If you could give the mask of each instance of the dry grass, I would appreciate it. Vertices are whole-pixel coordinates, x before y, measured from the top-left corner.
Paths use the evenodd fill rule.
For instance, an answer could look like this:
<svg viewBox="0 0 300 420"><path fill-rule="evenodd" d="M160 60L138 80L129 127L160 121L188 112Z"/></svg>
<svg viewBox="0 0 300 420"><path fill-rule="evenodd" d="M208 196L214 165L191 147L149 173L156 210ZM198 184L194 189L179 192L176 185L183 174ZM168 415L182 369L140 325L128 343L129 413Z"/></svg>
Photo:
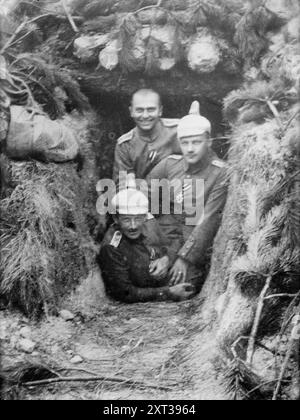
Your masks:
<svg viewBox="0 0 300 420"><path fill-rule="evenodd" d="M240 223L241 238L244 245L244 252L232 265L232 272L245 274L247 278L260 277L279 270L286 264L289 265L291 241L287 233L287 225L291 222L288 218L288 201L290 186L288 182L277 195L275 189L280 187L283 180L288 178L295 170L294 162L291 156L289 146L282 136L275 119L259 125L253 123L236 127L233 133L229 157L230 174L236 177L237 200L236 204L242 217ZM270 197L271 190L278 199L272 201ZM265 206L268 199L269 205ZM238 275L239 280L242 276Z"/></svg>
<svg viewBox="0 0 300 420"><path fill-rule="evenodd" d="M290 82L283 78L276 77L270 81L261 80L253 82L251 85L235 91L232 91L224 100L224 114L227 120L234 124L238 123L240 124L250 122L263 122L268 118L272 118L273 114L267 104L267 100L271 101L275 101L278 112L288 109L293 104L298 101L297 93L290 93L289 89L291 88Z"/></svg>
<svg viewBox="0 0 300 420"><path fill-rule="evenodd" d="M10 163L11 177L17 185L9 195L1 201L1 211L0 240L2 253L1 288L1 293L6 296L11 303L16 304L28 315L38 315L42 309L55 309L59 295L69 287L77 283L87 270L87 264L82 242L89 234L84 206L84 196L82 196L82 182L76 173L76 164L69 164L61 166L53 164L43 164L36 162Z"/></svg>
<svg viewBox="0 0 300 420"><path fill-rule="evenodd" d="M64 123L75 131L80 148L80 157L77 163L67 163L58 165L53 163L44 164L37 161L13 161L1 154L1 167L3 171L4 188L0 202L1 215L0 230L0 244L2 252L2 260L0 276L0 290L12 304L17 304L27 315L39 315L42 309L55 311L62 295L74 288L81 278L86 276L95 260L96 247L90 234L96 223L96 212L95 208L96 196L95 186L97 181L96 166L92 142L97 133L95 129L95 116L91 113L84 114L75 111L64 117Z"/></svg>
<svg viewBox="0 0 300 420"><path fill-rule="evenodd" d="M54 289L53 285L55 260L48 249L44 245L30 230L25 229L24 231L11 239L7 241L7 245L2 250L4 256L2 259L3 268L1 286L1 294L5 295L13 303L18 303L23 310L28 314L37 314L41 309L41 305L53 304L54 296Z"/></svg>
<svg viewBox="0 0 300 420"><path fill-rule="evenodd" d="M5 356L4 364L10 369L6 372L11 379L20 378L20 374L32 375L25 380L47 378L49 369L65 376L83 377L96 375L109 378L123 378L124 382L114 383L108 379L85 383L76 382L51 385L51 392L48 386L23 389L22 399L39 399L60 398L65 394L87 399L149 398L158 399L178 398L182 395L185 381L185 372L177 361L177 351L191 334L188 330L193 303L193 301L178 303L154 303L126 305L108 302L102 309L79 322L66 322L59 318L50 318L37 325L32 339L38 343L40 358L30 360L34 363L20 363ZM70 363L70 355L65 351L69 349L83 357L82 365L75 366ZM5 354L9 353L8 342L5 343ZM48 369L39 369L40 366Z"/></svg>
<svg viewBox="0 0 300 420"><path fill-rule="evenodd" d="M285 162L285 154L284 147L280 139L280 131L275 120L271 120L261 125L257 125L253 123L246 124L235 128L231 137L231 144L229 154L229 165L231 174L237 173L245 183L247 181L255 185L267 182L269 187L272 180L276 180L284 174Z"/></svg>

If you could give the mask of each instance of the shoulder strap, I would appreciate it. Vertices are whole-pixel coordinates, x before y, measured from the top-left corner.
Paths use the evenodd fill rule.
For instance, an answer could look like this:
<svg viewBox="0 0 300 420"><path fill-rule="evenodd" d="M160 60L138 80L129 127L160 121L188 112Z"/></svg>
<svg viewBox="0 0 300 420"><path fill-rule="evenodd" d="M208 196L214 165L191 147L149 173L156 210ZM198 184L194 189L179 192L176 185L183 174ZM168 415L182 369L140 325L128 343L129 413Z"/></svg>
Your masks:
<svg viewBox="0 0 300 420"><path fill-rule="evenodd" d="M182 155L173 154L169 156L166 158L168 159L180 160L184 157Z"/></svg>
<svg viewBox="0 0 300 420"><path fill-rule="evenodd" d="M212 161L212 165L216 166L220 168L221 168L225 167L226 163L224 161L217 159L216 159Z"/></svg>
<svg viewBox="0 0 300 420"><path fill-rule="evenodd" d="M177 127L179 122L179 119L173 119L163 118L161 119L164 126L167 127L171 128L173 127Z"/></svg>
<svg viewBox="0 0 300 420"><path fill-rule="evenodd" d="M123 135L119 138L117 142L118 144L119 145L123 143L132 139L133 137L133 130L130 130L129 132Z"/></svg>
<svg viewBox="0 0 300 420"><path fill-rule="evenodd" d="M114 247L114 248L118 248L119 245L121 241L122 237L122 233L120 231L116 231L113 236L111 240L110 241L110 245Z"/></svg>

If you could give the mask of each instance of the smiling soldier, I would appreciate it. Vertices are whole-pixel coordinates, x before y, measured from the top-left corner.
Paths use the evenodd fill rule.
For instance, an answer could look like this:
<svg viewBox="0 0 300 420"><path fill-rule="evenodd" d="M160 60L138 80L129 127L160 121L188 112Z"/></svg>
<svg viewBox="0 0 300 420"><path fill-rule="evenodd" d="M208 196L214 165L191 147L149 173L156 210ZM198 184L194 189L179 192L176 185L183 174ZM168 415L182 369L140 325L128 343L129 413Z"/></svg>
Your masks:
<svg viewBox="0 0 300 420"><path fill-rule="evenodd" d="M181 150L177 138L177 129L178 119L161 119L163 110L160 95L152 89L140 89L133 94L130 107L130 114L136 125L136 127L119 138L117 144L115 151L115 158L113 176L114 180L118 182L121 170L128 173L134 173L136 178L144 179L151 169L164 158L175 153L181 154Z"/></svg>
<svg viewBox="0 0 300 420"><path fill-rule="evenodd" d="M168 238L170 246L177 254L177 259L171 270L171 284L189 281L195 286L198 292L201 288L203 281L210 250L221 221L222 212L226 201L227 191L227 179L225 163L217 157L211 148L211 124L206 118L200 115L199 103L195 101L192 105L190 114L181 119L178 125L178 137L181 149L182 155L172 155L161 161L151 172L148 177L148 183L151 189L151 198L159 196L158 184L153 184L153 180L167 180L170 184L175 181L179 181L181 189L173 194L169 194L171 198L170 215L159 210L158 219L163 235ZM202 190L193 187L195 182L202 182ZM176 212L176 207L183 202L182 213ZM193 212L197 215L198 210L198 217L191 218Z"/></svg>
<svg viewBox="0 0 300 420"><path fill-rule="evenodd" d="M137 302L175 300L183 300L192 296L195 289L188 284L181 284L169 287L170 276L168 272L176 257L171 250L163 246L163 239L160 234L159 227L155 219L147 220L148 210L148 199L143 193L132 188L122 190L113 197L112 204L115 211L114 218L115 222L109 229L102 243L99 258L99 263L106 289L109 295L118 300L129 303Z"/></svg>

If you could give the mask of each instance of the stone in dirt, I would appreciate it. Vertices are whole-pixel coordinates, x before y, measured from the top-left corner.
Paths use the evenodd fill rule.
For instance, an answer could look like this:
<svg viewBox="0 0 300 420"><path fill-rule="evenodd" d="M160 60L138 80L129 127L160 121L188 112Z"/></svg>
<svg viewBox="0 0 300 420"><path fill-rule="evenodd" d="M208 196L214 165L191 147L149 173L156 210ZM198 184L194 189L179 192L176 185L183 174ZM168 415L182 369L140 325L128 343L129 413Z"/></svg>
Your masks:
<svg viewBox="0 0 300 420"><path fill-rule="evenodd" d="M111 351L98 346L98 345L93 344L89 343L89 344L80 345L76 346L76 352L78 352L85 360L90 361L94 361L109 360L111 359L113 355Z"/></svg>
<svg viewBox="0 0 300 420"><path fill-rule="evenodd" d="M83 362L83 358L82 360L81 356L77 355L75 356L69 361L73 364L79 364Z"/></svg>
<svg viewBox="0 0 300 420"><path fill-rule="evenodd" d="M67 310L61 310L59 313L61 318L62 318L66 321L70 321L74 319L75 317L75 315L71 312Z"/></svg>
<svg viewBox="0 0 300 420"><path fill-rule="evenodd" d="M32 334L30 327L26 326L25 326L20 329L20 336L24 338L29 339L31 336L31 332Z"/></svg>
<svg viewBox="0 0 300 420"><path fill-rule="evenodd" d="M20 350L25 352L28 353L32 353L34 350L36 346L36 343L28 339L21 339L19 342L18 346Z"/></svg>
<svg viewBox="0 0 300 420"><path fill-rule="evenodd" d="M60 348L58 344L56 344L52 346L51 349L52 354L57 354L59 352Z"/></svg>

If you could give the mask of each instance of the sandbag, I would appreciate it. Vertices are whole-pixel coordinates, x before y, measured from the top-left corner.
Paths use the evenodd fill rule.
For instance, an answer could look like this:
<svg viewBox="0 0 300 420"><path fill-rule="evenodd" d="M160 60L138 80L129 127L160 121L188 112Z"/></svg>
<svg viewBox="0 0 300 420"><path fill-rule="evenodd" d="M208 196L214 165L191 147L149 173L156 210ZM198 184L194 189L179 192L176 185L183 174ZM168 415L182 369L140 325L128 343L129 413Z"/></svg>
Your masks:
<svg viewBox="0 0 300 420"><path fill-rule="evenodd" d="M135 34L130 41L130 45L123 43L120 53L119 59L121 66L130 72L135 71L144 71L148 72L153 71L167 71L172 69L176 64L176 59L174 56L174 52L177 40L176 39L176 34L175 27L171 25L167 25L163 26L159 25L143 25L137 29Z"/></svg>
<svg viewBox="0 0 300 420"><path fill-rule="evenodd" d="M0 15L5 16L7 16L14 11L19 4L21 0L0 0Z"/></svg>
<svg viewBox="0 0 300 420"><path fill-rule="evenodd" d="M146 54L146 46L145 42L136 35L131 52L132 56L134 59L136 63L136 68L139 69L143 69L145 64Z"/></svg>
<svg viewBox="0 0 300 420"><path fill-rule="evenodd" d="M53 0L51 1L47 1L46 7L47 11L51 13L56 14L65 15L66 11L72 15L74 14L77 8L80 4L80 1L76 0L64 0L64 5L61 0L57 1Z"/></svg>
<svg viewBox="0 0 300 420"><path fill-rule="evenodd" d="M165 71L172 69L175 66L176 62L173 52L176 39L175 27L171 25L167 25L163 26L155 25L157 26L144 26L140 33L140 37L145 43L147 45L150 39L156 41L159 45L158 52L159 50L159 55L156 60L156 65L158 70Z"/></svg>
<svg viewBox="0 0 300 420"><path fill-rule="evenodd" d="M97 57L99 50L105 47L109 40L109 34L97 34L95 35L84 35L80 37L75 39L74 44L74 55L78 58L83 62L86 62L92 59Z"/></svg>
<svg viewBox="0 0 300 420"><path fill-rule="evenodd" d="M10 158L19 159L24 159L35 158L42 161L63 162L74 160L79 152L79 146L76 138L72 130L64 125L61 121L52 121L47 116L38 114L33 114L29 112L22 106L11 106L11 118L9 130L6 142L6 153Z"/></svg>
<svg viewBox="0 0 300 420"><path fill-rule="evenodd" d="M119 45L118 40L114 40L110 42L109 42L105 48L100 52L99 57L99 62L101 66L110 71L111 71L116 68L119 62L118 54L119 50Z"/></svg>
<svg viewBox="0 0 300 420"><path fill-rule="evenodd" d="M221 52L218 45L216 38L207 31L200 31L192 40L188 48L187 55L188 64L190 68L198 73L208 73L213 72L221 59Z"/></svg>

